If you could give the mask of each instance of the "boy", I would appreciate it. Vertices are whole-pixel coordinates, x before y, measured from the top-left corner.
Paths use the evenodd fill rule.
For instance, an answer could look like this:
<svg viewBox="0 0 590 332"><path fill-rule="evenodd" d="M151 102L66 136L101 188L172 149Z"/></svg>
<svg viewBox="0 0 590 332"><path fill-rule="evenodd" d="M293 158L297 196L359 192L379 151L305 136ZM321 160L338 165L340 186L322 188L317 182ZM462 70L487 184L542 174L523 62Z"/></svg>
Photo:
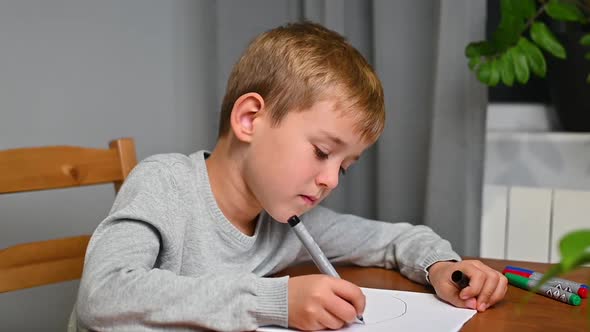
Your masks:
<svg viewBox="0 0 590 332"><path fill-rule="evenodd" d="M313 23L297 23L270 30L253 41L233 69L223 101L218 141L212 153L201 151L191 155L169 154L150 157L136 167L118 195L110 214L97 228L89 245L76 310L79 326L94 330L139 330L184 329L253 330L260 326L273 324L307 330L340 328L363 313L365 300L361 290L352 283L322 275L274 278L270 277L290 265L310 260L305 249L286 223L289 217L297 214L329 258L334 261L398 269L413 281L432 284L440 298L457 306L484 310L503 298L507 282L502 275L477 261L461 261L450 245L424 226L373 221L350 215L340 215L317 205L337 186L339 178L382 133L384 122L383 91L377 76L361 55L338 34ZM452 272L459 268L471 278L470 286L460 292L450 281Z"/></svg>

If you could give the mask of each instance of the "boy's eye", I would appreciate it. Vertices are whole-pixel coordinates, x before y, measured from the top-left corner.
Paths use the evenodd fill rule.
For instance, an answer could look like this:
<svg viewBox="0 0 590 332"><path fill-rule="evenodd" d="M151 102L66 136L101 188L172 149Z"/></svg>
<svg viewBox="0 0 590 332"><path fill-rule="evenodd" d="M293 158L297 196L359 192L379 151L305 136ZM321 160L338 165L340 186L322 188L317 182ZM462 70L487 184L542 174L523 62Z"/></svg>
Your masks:
<svg viewBox="0 0 590 332"><path fill-rule="evenodd" d="M329 154L325 152L324 152L316 146L314 144L314 151L316 155L317 158L321 160L325 160L329 158ZM342 176L346 175L347 170L345 168L341 167L339 169L339 174Z"/></svg>
<svg viewBox="0 0 590 332"><path fill-rule="evenodd" d="M329 155L328 154L324 152L316 146L314 146L314 150L317 157L322 160L328 159Z"/></svg>

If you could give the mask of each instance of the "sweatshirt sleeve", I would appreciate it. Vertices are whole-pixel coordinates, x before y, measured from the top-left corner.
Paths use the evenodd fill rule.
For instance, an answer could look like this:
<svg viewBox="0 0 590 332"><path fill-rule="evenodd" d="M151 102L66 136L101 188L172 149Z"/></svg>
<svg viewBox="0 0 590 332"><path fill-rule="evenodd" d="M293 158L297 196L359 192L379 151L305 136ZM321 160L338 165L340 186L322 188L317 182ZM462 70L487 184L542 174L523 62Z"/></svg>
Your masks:
<svg viewBox="0 0 590 332"><path fill-rule="evenodd" d="M143 164L129 177L118 196L110 216L101 223L93 235L88 248L76 306L77 321L80 326L91 330L110 331L195 329L199 328L225 331L253 330L262 325L287 326L287 289L288 277L278 278L263 278L247 272L230 274L204 270L197 275L183 276L179 271L162 267L162 261L169 261L176 258L161 256L169 254L182 260L182 243L174 243L175 233L182 233L184 227L164 223L182 219L179 207L173 205L175 192L165 186L174 186L172 179L163 175L162 169ZM150 220L167 213L175 217L156 221ZM167 199L170 204L157 204L155 199Z"/></svg>
<svg viewBox="0 0 590 332"><path fill-rule="evenodd" d="M407 223L391 223L366 219L358 216L336 213L324 207L319 206L303 216L302 220L329 259L334 262L345 262L363 266L376 266L391 269L397 269L405 276L414 281L424 284L429 283L427 269L436 262L449 260L460 261L460 256L452 250L451 244L432 231L429 227L422 225L414 225Z"/></svg>

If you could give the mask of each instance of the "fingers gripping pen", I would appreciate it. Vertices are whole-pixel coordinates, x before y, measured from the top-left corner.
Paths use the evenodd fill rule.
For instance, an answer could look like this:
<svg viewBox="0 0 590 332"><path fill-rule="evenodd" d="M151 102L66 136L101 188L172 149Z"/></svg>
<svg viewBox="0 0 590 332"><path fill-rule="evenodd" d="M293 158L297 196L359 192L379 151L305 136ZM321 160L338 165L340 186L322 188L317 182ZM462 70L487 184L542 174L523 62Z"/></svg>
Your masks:
<svg viewBox="0 0 590 332"><path fill-rule="evenodd" d="M320 271L325 274L339 279L340 277L336 270L322 251L311 235L297 216L292 216L288 221L291 228L302 243L310 255L313 261ZM364 324L364 320L362 316L356 318Z"/></svg>

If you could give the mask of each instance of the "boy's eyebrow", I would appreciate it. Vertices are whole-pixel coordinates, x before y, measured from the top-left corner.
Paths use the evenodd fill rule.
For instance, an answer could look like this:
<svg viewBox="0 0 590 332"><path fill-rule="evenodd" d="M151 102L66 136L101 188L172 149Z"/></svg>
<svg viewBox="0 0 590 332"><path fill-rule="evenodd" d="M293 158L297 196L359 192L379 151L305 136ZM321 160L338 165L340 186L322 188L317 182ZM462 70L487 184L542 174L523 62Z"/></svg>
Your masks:
<svg viewBox="0 0 590 332"><path fill-rule="evenodd" d="M322 131L321 133L326 136L326 137L337 145L341 146L345 146L347 145L343 140L338 137L333 135L330 133L326 131ZM356 155L351 158L355 161L358 161L360 157L359 155Z"/></svg>
<svg viewBox="0 0 590 332"><path fill-rule="evenodd" d="M321 133L323 135L337 145L347 145L345 142L338 137L324 130L322 130Z"/></svg>

